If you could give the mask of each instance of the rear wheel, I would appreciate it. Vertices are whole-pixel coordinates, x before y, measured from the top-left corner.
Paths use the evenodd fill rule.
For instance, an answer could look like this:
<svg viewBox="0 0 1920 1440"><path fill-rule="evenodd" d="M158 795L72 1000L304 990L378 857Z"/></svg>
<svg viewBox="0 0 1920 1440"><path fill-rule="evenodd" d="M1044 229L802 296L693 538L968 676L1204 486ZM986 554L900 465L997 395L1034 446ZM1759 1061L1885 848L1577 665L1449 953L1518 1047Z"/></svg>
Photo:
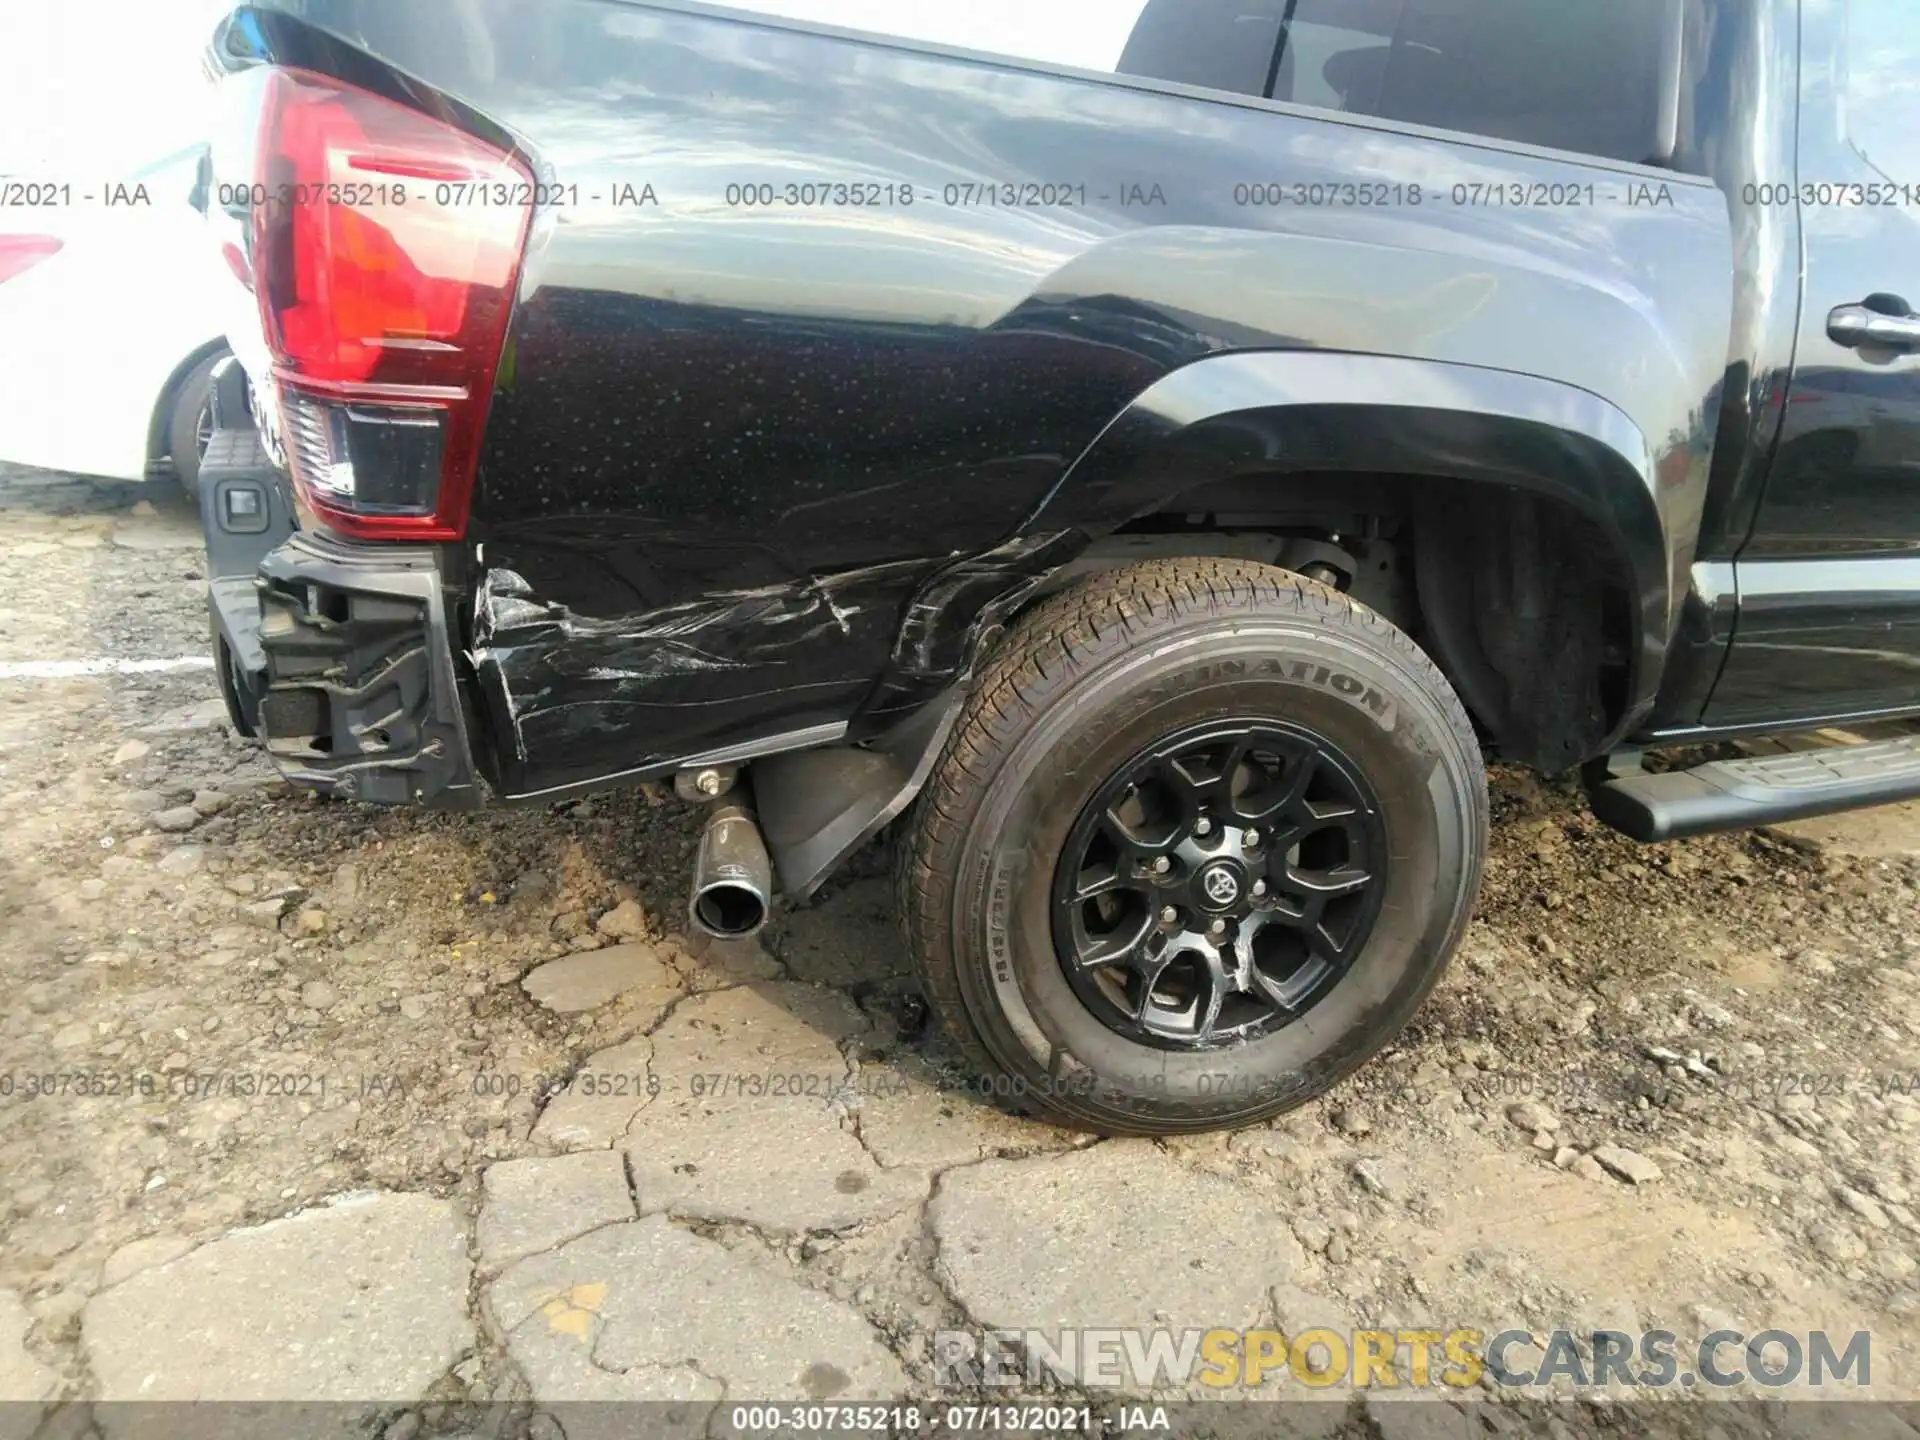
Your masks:
<svg viewBox="0 0 1920 1440"><path fill-rule="evenodd" d="M1465 713L1443 676L1404 633L1332 590L1286 571L1243 562L1177 559L1113 570L1050 601L1021 622L985 670L904 836L898 870L907 935L934 1011L997 1092L1055 1121L1108 1132L1170 1133L1244 1124L1305 1102L1360 1065L1399 1031L1437 980L1467 923L1488 831L1483 765Z"/></svg>
<svg viewBox="0 0 1920 1440"><path fill-rule="evenodd" d="M169 453L174 470L189 500L198 503L198 476L202 459L212 435L212 372L222 356L215 355L194 366L177 388L169 414L168 435Z"/></svg>

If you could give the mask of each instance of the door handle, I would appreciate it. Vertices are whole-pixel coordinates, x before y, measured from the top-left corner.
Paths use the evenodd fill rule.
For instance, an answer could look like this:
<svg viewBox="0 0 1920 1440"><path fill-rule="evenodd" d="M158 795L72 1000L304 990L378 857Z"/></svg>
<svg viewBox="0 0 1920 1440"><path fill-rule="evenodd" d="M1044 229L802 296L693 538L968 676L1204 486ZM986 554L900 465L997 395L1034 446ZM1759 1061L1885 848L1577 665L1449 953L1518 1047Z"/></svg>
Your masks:
<svg viewBox="0 0 1920 1440"><path fill-rule="evenodd" d="M1888 314L1860 303L1837 307L1829 315L1827 328L1830 339L1847 348L1876 347L1904 351L1920 350L1920 316Z"/></svg>

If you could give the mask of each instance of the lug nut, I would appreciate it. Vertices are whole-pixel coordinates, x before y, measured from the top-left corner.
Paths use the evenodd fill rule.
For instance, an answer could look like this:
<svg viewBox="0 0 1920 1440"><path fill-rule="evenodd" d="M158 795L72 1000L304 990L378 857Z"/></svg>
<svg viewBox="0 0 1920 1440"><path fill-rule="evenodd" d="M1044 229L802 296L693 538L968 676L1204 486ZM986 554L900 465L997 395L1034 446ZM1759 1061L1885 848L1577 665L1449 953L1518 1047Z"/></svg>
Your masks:
<svg viewBox="0 0 1920 1440"><path fill-rule="evenodd" d="M1212 830L1212 823L1208 817L1202 815L1195 823L1194 829L1196 834L1203 836L1210 834Z"/></svg>
<svg viewBox="0 0 1920 1440"><path fill-rule="evenodd" d="M1226 929L1226 922L1222 919L1215 918L1209 926L1209 932L1216 936L1224 934Z"/></svg>
<svg viewBox="0 0 1920 1440"><path fill-rule="evenodd" d="M1260 832L1256 829L1249 829L1243 837L1243 847L1249 849L1256 848L1261 842L1262 838Z"/></svg>
<svg viewBox="0 0 1920 1440"><path fill-rule="evenodd" d="M1256 897L1264 897L1268 892L1268 884L1263 880L1256 880L1251 888L1252 895Z"/></svg>
<svg viewBox="0 0 1920 1440"><path fill-rule="evenodd" d="M1162 923L1169 925L1175 924L1179 918L1179 912L1176 907L1168 906L1162 909L1160 916Z"/></svg>
<svg viewBox="0 0 1920 1440"><path fill-rule="evenodd" d="M1171 860L1165 855L1154 858L1151 867L1153 873L1163 875L1168 873L1171 868Z"/></svg>

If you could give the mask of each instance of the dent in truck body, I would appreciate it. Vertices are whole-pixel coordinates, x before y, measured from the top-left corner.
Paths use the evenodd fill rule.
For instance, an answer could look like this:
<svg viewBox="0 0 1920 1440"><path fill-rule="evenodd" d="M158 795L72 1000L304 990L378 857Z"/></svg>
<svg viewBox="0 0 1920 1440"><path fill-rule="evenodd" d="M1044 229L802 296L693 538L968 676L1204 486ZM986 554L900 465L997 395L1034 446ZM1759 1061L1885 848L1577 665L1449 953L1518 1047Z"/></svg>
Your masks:
<svg viewBox="0 0 1920 1440"><path fill-rule="evenodd" d="M682 748L649 748L646 736L681 736L701 724L680 719L684 712L751 710L753 724L732 724L727 737L738 745L819 726L823 717L844 716L872 684L872 671L832 659L835 650L856 658L893 632L902 584L926 569L918 562L709 595L672 605L604 618L577 615L558 602L540 599L520 573L499 566L487 570L477 590L471 662L502 752L496 782L509 795L556 790L615 774L643 775L675 767L689 753Z"/></svg>
<svg viewBox="0 0 1920 1440"><path fill-rule="evenodd" d="M1085 548L1087 536L1068 530L1021 537L985 554L960 560L936 574L906 608L889 665L856 720L857 738L866 738L970 679L974 658L982 651L987 637L1045 582Z"/></svg>
<svg viewBox="0 0 1920 1440"><path fill-rule="evenodd" d="M618 757L598 761L597 734L625 737L657 728L657 713L689 706L754 702L762 723L738 728L728 748L737 758L780 751L789 737L836 740L848 727L809 720L808 691L818 686L840 697L848 684L870 693L859 708L859 734L872 736L965 678L982 629L1083 546L1078 534L1053 534L1017 541L943 567L900 608L901 587L927 573L922 562L845 572L793 585L723 593L682 605L609 619L583 618L538 598L523 575L497 566L486 570L476 591L472 648L467 652L498 733L511 744L514 762L525 767L531 743L584 757L577 778L542 770L540 793L603 778L605 763L624 763L623 773L643 775L713 759L713 753L632 751L624 740ZM835 646L856 640L877 623L894 639L893 652L879 683L860 671L834 681L829 656ZM528 791L527 770L508 767L495 778L511 799Z"/></svg>
<svg viewBox="0 0 1920 1440"><path fill-rule="evenodd" d="M353 66L348 78L474 117L512 137L540 175L604 195L621 181L652 186L658 206L558 208L538 217L488 427L468 535L486 564L521 577L512 599L568 618L473 636L509 791L540 789L769 733L854 719L869 702L896 708L885 681L909 618L939 576L1021 540L1104 534L1184 487L1170 466L1167 494L1094 483L1089 452L1156 382L1231 352L1292 352L1302 366L1368 354L1443 368L1515 370L1611 406L1643 441L1620 440L1631 507L1651 493L1664 565L1647 564L1648 517L1633 520L1644 664L1669 631L1706 500L1706 426L1727 361L1729 244L1725 201L1711 186L1682 176L1125 78L1082 75L623 0L469 0L455 14L421 0L271 0L261 50L282 63ZM1086 204L1045 210L919 203L880 210L741 211L723 203L725 184L794 178L906 182L936 198L947 183L1029 177L1089 185ZM1381 209L1236 206L1237 182L1419 182L1428 202ZM1442 203L1453 183L1596 185L1594 205L1532 210ZM1280 426L1350 448L1417 410L1332 406ZM1232 411L1277 410L1326 389L1294 370L1289 384L1241 383ZM1571 492L1592 484L1593 455L1533 445ZM934 648L963 647L976 619L957 606ZM558 654L568 624L582 636L578 653Z"/></svg>

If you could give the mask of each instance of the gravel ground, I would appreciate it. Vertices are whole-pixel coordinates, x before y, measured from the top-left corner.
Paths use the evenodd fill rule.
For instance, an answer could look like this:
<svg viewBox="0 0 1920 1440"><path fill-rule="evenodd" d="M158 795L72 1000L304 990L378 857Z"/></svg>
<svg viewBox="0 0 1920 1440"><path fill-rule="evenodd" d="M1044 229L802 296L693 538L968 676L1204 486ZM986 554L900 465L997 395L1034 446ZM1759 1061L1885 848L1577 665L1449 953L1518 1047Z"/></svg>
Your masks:
<svg viewBox="0 0 1920 1440"><path fill-rule="evenodd" d="M608 1418L578 1402L645 1398L668 1430L726 1428L719 1400L935 1397L932 1332L990 1326L1355 1327L1872 1333L1871 1397L1919 1398L1920 814L1912 807L1644 850L1599 826L1569 784L1497 772L1495 844L1477 917L1447 979L1399 1045L1336 1093L1265 1128L1174 1142L1092 1142L985 1104L925 1036L874 855L751 945L701 945L679 932L697 816L656 789L537 809L448 817L314 800L279 787L258 751L228 731L207 668L0 679L0 1400L0 1434L152 1433L103 1400L199 1398L373 1400L388 1434L589 1435ZM0 470L0 663L203 656L202 560L193 518L168 491ZM1465 1418L1340 1390L1289 1421L1321 1434L1464 1434ZM1659 1407L1668 1432L1740 1434L1763 1413L1695 1404ZM1591 1403L1554 1412L1538 1434L1616 1431L1621 1417ZM801 1078L798 1099L732 1077ZM1110 1400L1068 1375L1049 1395Z"/></svg>

